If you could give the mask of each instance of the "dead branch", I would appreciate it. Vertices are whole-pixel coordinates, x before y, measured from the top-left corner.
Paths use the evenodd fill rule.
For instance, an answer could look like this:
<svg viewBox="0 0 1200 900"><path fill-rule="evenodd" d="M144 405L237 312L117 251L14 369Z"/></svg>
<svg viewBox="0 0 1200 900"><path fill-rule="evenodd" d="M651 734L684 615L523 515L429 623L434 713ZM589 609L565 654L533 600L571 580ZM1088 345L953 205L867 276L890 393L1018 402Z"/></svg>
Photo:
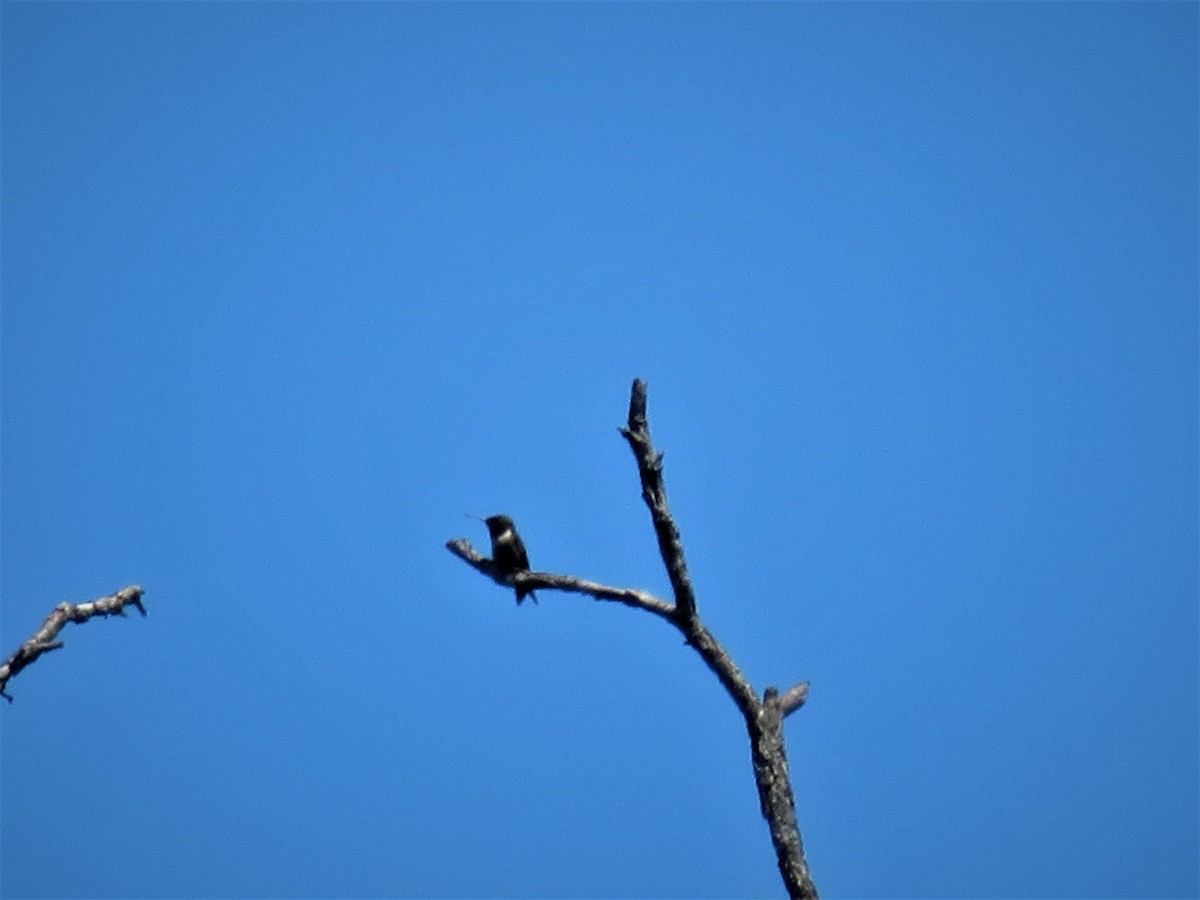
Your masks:
<svg viewBox="0 0 1200 900"><path fill-rule="evenodd" d="M646 384L638 378L633 383L627 426L619 429L630 445L637 462L642 488L642 497L650 512L658 541L661 555L666 566L673 590L680 619L686 623L696 616L696 600L687 570L680 534L668 507L665 487L662 477L662 454L655 451L651 441L647 417Z"/></svg>
<svg viewBox="0 0 1200 900"><path fill-rule="evenodd" d="M450 540L446 546L451 552L499 584L512 588L518 583L531 588L579 593L645 610L665 619L678 629L729 693L745 720L751 744L753 766L762 814L768 823L781 875L791 898L818 898L818 893L809 871L797 822L783 734L783 720L805 704L809 691L809 682L798 683L781 696L775 686L767 687L761 700L736 664L700 619L685 560L681 536L668 506L662 471L662 454L654 449L649 432L645 383L639 379L633 381L627 427L620 428L637 461L643 499L649 510L674 595L674 604L642 591L606 586L564 575L539 572L504 573L463 539Z"/></svg>
<svg viewBox="0 0 1200 900"><path fill-rule="evenodd" d="M54 640L68 622L83 623L94 617L125 616L125 606L134 606L144 618L146 612L141 599L145 591L139 586L130 585L113 594L92 601L76 604L65 602L58 604L45 620L40 628L0 665L0 695L10 703L14 700L6 691L8 681L43 654L63 647L63 641Z"/></svg>
<svg viewBox="0 0 1200 900"><path fill-rule="evenodd" d="M448 550L500 585L513 588L518 582L532 589L552 589L566 592L587 594L598 600L616 602L642 609L668 619L674 616L674 606L667 601L643 591L632 589L616 588L564 575L529 571L510 574L502 573L490 559L479 554L467 539L452 539L445 544Z"/></svg>

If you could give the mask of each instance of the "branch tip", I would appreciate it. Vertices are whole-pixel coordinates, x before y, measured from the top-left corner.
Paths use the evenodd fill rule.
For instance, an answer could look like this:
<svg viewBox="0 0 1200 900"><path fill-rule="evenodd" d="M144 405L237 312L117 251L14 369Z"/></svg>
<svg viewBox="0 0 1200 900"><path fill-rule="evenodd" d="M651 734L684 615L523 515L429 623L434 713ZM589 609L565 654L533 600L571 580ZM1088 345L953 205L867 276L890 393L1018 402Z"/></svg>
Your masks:
<svg viewBox="0 0 1200 900"><path fill-rule="evenodd" d="M632 384L628 421L628 426L630 431L642 433L646 431L647 411L647 387L645 382L639 378L635 378Z"/></svg>
<svg viewBox="0 0 1200 900"><path fill-rule="evenodd" d="M809 693L811 683L806 681L792 687L778 700L783 716L787 716L801 708L806 703Z"/></svg>

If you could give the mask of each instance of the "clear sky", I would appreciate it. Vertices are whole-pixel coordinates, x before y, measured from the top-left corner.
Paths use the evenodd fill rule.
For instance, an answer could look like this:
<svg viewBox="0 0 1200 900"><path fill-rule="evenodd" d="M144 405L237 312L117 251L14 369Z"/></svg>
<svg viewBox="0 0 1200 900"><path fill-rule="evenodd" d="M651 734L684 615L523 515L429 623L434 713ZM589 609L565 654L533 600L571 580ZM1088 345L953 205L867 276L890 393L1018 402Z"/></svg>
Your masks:
<svg viewBox="0 0 1200 900"><path fill-rule="evenodd" d="M764 4L760 5L4 4L2 28L2 654L10 653L61 599L86 600L140 582L150 615L68 627L65 646L10 682L17 702L0 710L0 892L7 897L773 897L783 892L755 793L743 724L712 675L663 622L626 608L548 592L524 607L443 549L449 537L487 538L463 513L513 515L538 568L669 594L629 452L618 434L634 376L648 380L651 421L705 619L759 689L811 679L811 700L786 726L799 814L816 882L828 897L1196 897L1198 886L1197 343L1197 4Z"/></svg>

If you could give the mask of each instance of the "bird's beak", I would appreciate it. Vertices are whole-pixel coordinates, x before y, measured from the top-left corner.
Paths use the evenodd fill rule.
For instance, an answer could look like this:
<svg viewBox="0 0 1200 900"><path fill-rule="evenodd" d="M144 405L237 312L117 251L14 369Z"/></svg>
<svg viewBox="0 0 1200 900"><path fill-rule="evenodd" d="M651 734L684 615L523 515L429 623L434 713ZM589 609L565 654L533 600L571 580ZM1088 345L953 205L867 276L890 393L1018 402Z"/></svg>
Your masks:
<svg viewBox="0 0 1200 900"><path fill-rule="evenodd" d="M483 522L487 522L485 518L472 514L463 514L468 518L476 520Z"/></svg>

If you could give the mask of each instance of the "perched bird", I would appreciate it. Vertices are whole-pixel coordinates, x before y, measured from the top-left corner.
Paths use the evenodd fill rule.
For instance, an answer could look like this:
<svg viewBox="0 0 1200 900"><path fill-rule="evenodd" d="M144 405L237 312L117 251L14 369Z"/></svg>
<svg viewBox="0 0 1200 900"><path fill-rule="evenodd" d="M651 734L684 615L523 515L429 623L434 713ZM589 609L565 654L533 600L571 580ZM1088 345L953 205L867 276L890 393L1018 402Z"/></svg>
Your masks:
<svg viewBox="0 0 1200 900"><path fill-rule="evenodd" d="M474 517L485 523L489 531L492 545L492 562L505 574L529 571L530 565L524 544L516 530L512 519L504 515L494 515L486 518ZM528 595L537 603L537 599L532 589L518 585L516 589L516 600L519 606Z"/></svg>

